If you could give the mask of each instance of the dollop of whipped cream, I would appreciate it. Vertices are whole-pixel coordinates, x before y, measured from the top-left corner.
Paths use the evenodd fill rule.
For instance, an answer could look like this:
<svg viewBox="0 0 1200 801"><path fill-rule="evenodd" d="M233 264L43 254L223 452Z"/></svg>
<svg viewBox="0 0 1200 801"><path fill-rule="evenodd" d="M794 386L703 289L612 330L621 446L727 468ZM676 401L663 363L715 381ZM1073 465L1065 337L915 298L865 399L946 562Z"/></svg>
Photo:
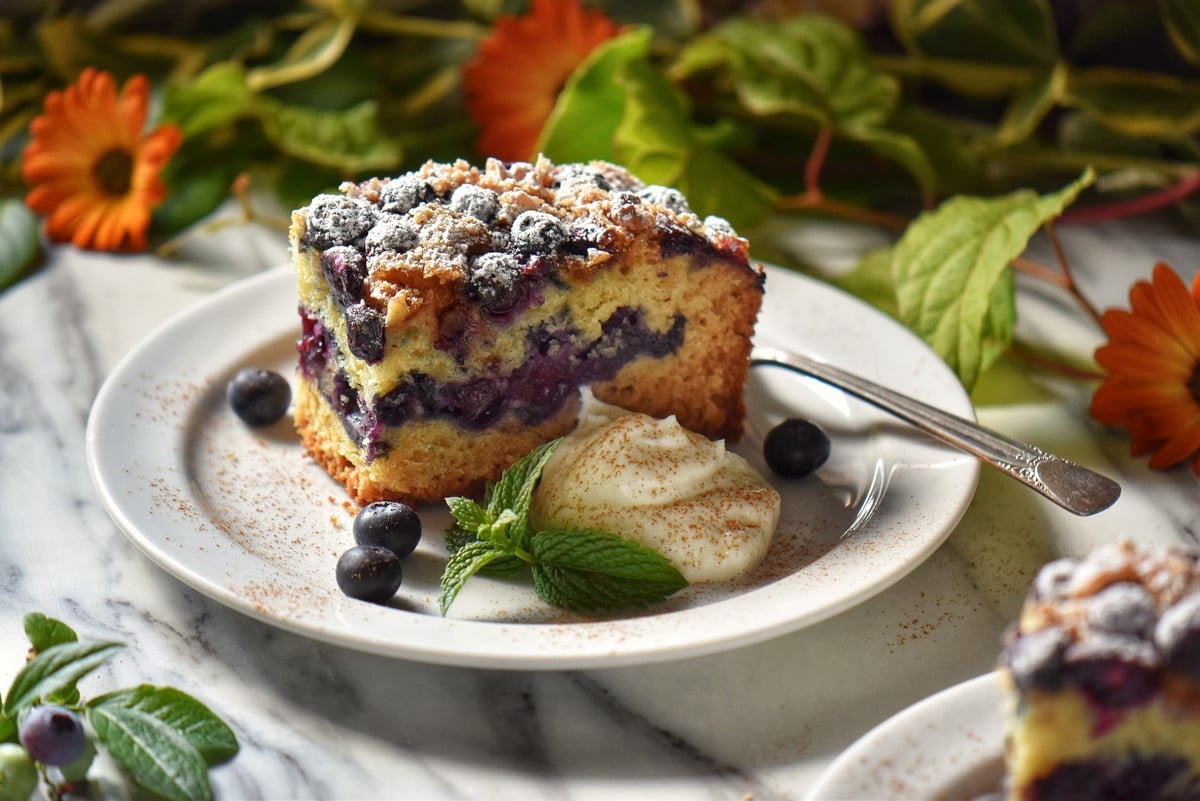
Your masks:
<svg viewBox="0 0 1200 801"><path fill-rule="evenodd" d="M765 556L780 517L781 497L741 456L726 450L723 441L714 441L681 427L674 417L659 419L593 401L586 404L577 429L564 437L545 467L532 499L530 517L535 529L599 529L637 542L667 557L690 583L728 580L756 565Z"/></svg>

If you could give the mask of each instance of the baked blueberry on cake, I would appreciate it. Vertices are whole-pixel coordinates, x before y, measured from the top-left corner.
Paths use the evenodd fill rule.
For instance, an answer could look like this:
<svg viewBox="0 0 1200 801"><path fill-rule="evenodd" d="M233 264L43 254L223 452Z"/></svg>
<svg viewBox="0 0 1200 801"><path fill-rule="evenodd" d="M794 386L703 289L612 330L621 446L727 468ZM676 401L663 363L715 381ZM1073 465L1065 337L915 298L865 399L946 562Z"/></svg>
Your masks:
<svg viewBox="0 0 1200 801"><path fill-rule="evenodd" d="M1059 560L1046 565L1039 573L1014 628L1009 632L1001 661L1001 675L1010 694L1010 711L1006 742L1006 790L1011 801L1168 801L1200 800L1200 571L1195 554L1125 543L1103 547L1082 560Z"/></svg>
<svg viewBox="0 0 1200 801"><path fill-rule="evenodd" d="M391 498L425 502L475 491L535 446L573 428L583 385L602 401L657 417L675 416L685 427L713 438L737 439L742 431L750 339L762 298L764 273L748 260L748 245L722 218L699 218L676 189L644 185L619 166L601 162L557 165L541 158L536 164L490 161L484 166L431 163L400 177L343 185L341 194L321 195L292 215L291 249L298 276L301 330L295 419L305 448L360 502Z"/></svg>

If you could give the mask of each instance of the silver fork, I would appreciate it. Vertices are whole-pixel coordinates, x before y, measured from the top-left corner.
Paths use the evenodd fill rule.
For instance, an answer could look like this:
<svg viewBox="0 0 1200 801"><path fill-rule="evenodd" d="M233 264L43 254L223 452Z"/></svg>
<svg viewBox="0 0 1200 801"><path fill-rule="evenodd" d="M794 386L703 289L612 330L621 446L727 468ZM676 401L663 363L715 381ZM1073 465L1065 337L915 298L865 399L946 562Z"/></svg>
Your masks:
<svg viewBox="0 0 1200 801"><path fill-rule="evenodd" d="M1031 445L1020 442L968 420L951 414L823 362L782 349L759 347L753 349L750 359L752 365L774 365L807 375L840 389L900 418L944 443L971 454L1030 487L1063 508L1083 517L1109 508L1121 495L1120 485L1107 477Z"/></svg>

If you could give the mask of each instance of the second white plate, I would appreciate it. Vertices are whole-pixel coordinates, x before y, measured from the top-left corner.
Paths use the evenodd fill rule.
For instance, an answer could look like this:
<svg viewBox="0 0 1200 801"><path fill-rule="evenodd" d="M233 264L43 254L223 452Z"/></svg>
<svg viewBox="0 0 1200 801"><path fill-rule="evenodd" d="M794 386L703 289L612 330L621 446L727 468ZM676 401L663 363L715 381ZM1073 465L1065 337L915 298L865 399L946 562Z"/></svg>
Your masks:
<svg viewBox="0 0 1200 801"><path fill-rule="evenodd" d="M438 505L419 508L426 532L419 550L406 562L404 586L388 606L353 601L339 594L333 577L337 556L353 544L350 527L355 510L342 489L305 455L287 421L265 431L248 430L226 407L223 387L239 367L261 366L292 375L298 326L293 274L283 267L228 287L168 322L126 357L105 382L93 405L87 436L89 467L101 498L117 524L156 564L197 590L245 614L316 639L387 655L443 664L524 669L567 669L634 664L686 657L745 645L823 620L885 589L919 565L944 541L964 512L977 484L979 465L973 458L935 444L887 415L817 382L774 367L754 368L747 391L748 431L738 450L765 473L759 450L766 431L787 416L802 416L821 424L832 437L832 457L820 471L801 482L775 482L784 498L783 519L766 561L741 581L689 588L661 605L629 616L594 620L563 614L540 603L526 583L477 578L470 581L446 619L437 614L438 579L446 556L440 536L450 518ZM812 354L964 417L974 414L966 393L942 361L906 329L870 307L822 283L771 267L755 343Z"/></svg>
<svg viewBox="0 0 1200 801"><path fill-rule="evenodd" d="M902 711L867 733L833 762L805 797L805 801L849 801L860 798L876 801L968 801L1000 790L1003 774L1003 697L997 673L989 673L959 684L935 694Z"/></svg>

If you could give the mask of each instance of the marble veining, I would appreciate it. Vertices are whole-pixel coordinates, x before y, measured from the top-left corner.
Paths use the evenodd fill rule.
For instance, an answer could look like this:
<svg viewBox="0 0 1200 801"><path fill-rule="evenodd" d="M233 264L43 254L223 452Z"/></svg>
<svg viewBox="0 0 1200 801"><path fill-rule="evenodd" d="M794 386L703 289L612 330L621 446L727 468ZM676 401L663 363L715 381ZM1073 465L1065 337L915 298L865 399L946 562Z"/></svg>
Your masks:
<svg viewBox="0 0 1200 801"><path fill-rule="evenodd" d="M152 564L111 522L90 485L83 439L90 404L108 370L155 326L220 286L285 260L283 240L257 229L239 229L204 242L170 265L142 256L112 257L59 248L43 271L0 296L0 659L0 687L6 687L25 656L21 615L37 610L66 620L86 637L121 640L129 647L82 686L87 696L143 682L175 685L201 699L230 722L243 744L240 756L212 774L219 799L729 799L799 799L830 760L877 723L931 693L992 669L1000 639L1038 565L1060 554L1078 554L1124 535L1154 542L1200 542L1194 518L1200 485L1188 470L1155 474L1127 455L1127 441L1086 419L1086 393L1075 385L1045 387L1045 399L979 409L983 424L1120 479L1125 491L1115 507L1093 518L1077 519L994 470L985 469L969 511L945 545L911 575L880 595L811 628L733 651L661 664L570 672L518 672L442 667L390 659L319 643L248 618L195 592ZM1101 306L1125 304L1129 285L1161 258L1190 278L1200 261L1200 240L1159 221L1062 229L1063 244L1085 289ZM1055 292L1021 280L1021 330L1087 351L1098 343L1098 334ZM1030 255L1053 264L1045 242L1036 242Z"/></svg>

